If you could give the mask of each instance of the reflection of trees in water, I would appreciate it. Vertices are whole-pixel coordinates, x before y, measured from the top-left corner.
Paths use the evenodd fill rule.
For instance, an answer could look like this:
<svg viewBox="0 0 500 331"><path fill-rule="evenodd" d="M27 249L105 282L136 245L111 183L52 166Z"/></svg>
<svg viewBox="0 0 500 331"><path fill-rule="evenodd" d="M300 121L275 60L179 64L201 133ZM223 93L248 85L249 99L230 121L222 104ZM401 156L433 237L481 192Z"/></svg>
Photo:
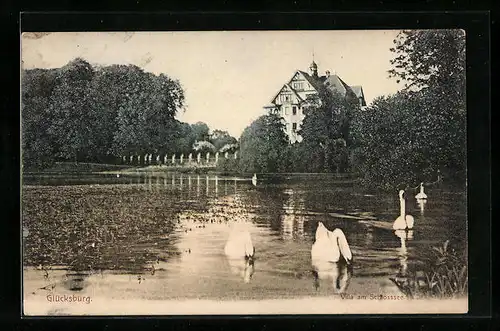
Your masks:
<svg viewBox="0 0 500 331"><path fill-rule="evenodd" d="M71 270L114 269L133 271L140 271L150 267L151 263L160 259L167 259L179 254L174 242L173 232L177 224L177 213L187 208L203 211L207 206L206 196L188 204L177 196L170 196L166 190L159 191L149 190L149 184L142 186L117 185L113 186L62 186L30 188L24 188L23 197L23 224L29 231L29 236L24 239L24 265L68 265Z"/></svg>
<svg viewBox="0 0 500 331"><path fill-rule="evenodd" d="M267 186L262 188L258 188L254 190L250 190L240 196L243 204L247 210L255 212L257 216L255 219L255 223L269 225L272 230L281 234L282 228L282 224L283 206L287 199L287 198L282 189L276 186Z"/></svg>
<svg viewBox="0 0 500 331"><path fill-rule="evenodd" d="M302 237L304 234L304 225L305 217L300 214L304 212L304 200L295 190L291 189L286 189L284 192L287 197L283 206L282 225L282 234L284 239L292 239L296 237Z"/></svg>

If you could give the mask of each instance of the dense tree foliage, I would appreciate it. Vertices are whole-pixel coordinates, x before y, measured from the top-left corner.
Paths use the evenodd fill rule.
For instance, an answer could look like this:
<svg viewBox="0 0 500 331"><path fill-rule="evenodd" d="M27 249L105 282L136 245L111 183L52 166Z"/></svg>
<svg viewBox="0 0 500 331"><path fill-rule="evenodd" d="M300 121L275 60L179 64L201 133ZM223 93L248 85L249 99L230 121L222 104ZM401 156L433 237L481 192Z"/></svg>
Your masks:
<svg viewBox="0 0 500 331"><path fill-rule="evenodd" d="M209 141L210 137L210 130L209 126L205 123L201 122L197 122L197 123L191 125L191 129L194 141Z"/></svg>
<svg viewBox="0 0 500 331"><path fill-rule="evenodd" d="M246 172L281 172L286 166L285 151L288 145L288 138L284 131L284 124L279 116L272 114L268 114L260 117L244 130L240 139L240 149L239 166L241 171Z"/></svg>
<svg viewBox="0 0 500 331"><path fill-rule="evenodd" d="M379 97L365 110L356 112L352 133L355 139L355 151L352 156L352 160L367 185L393 187L400 185L415 185L422 181L427 182L436 180L438 171L445 174L445 177L464 183L466 166L466 127L465 82L465 36L461 30L447 30L445 31L402 31L395 41L396 47L392 49L396 56L392 62L394 68L390 71L390 75L404 81L406 86L402 91L392 96Z"/></svg>
<svg viewBox="0 0 500 331"><path fill-rule="evenodd" d="M305 110L305 117L301 129L299 133L303 138L300 146L296 146L294 153L300 158L293 163L305 162L305 168L312 172L345 172L348 168L348 149L350 146L350 125L355 108L359 107L356 97L352 95L348 95L344 96L339 93L330 91L325 89L319 91L318 95L310 98L309 103Z"/></svg>
<svg viewBox="0 0 500 331"><path fill-rule="evenodd" d="M215 146L216 150L221 150L224 146L229 145L233 145L237 143L237 142L236 138L232 137L227 131L219 130L214 130L210 135L210 140L213 144Z"/></svg>
<svg viewBox="0 0 500 331"><path fill-rule="evenodd" d="M237 140L224 131L216 130L210 136L210 129L207 124L201 122L190 124L180 122L174 118L184 107L184 93L180 84L163 74L157 75L145 72L139 67L132 65L114 65L102 67L93 66L81 58L77 58L61 68L22 70L22 128L23 164L29 166L44 167L58 160L105 162L115 162L123 155L141 155L147 153L169 154L174 153L188 153L194 150L196 141L203 141L215 145L217 150L228 144L236 144Z"/></svg>

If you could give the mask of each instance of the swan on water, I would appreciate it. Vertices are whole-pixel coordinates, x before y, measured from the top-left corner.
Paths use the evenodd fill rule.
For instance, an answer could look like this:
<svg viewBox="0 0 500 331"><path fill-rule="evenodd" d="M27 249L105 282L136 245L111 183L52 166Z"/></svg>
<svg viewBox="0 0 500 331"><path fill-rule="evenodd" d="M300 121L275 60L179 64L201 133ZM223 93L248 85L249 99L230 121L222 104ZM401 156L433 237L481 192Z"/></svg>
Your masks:
<svg viewBox="0 0 500 331"><path fill-rule="evenodd" d="M414 220L413 216L409 215L406 214L405 192L404 190L400 190L399 192L400 206L400 215L395 221L393 224L393 229L395 230L399 230L412 229L414 224Z"/></svg>
<svg viewBox="0 0 500 331"><path fill-rule="evenodd" d="M315 236L315 241L311 250L311 256L313 261L318 260L322 261L335 262L333 263L339 262L341 256L349 265L352 260L352 254L346 238L342 230L338 228L330 232L321 221L318 225Z"/></svg>
<svg viewBox="0 0 500 331"><path fill-rule="evenodd" d="M252 183L255 187L257 184L257 176L254 172L254 174L252 178Z"/></svg>
<svg viewBox="0 0 500 331"><path fill-rule="evenodd" d="M414 197L418 200L428 199L427 198L427 196L424 192L424 188L423 183L420 183L420 192Z"/></svg>
<svg viewBox="0 0 500 331"><path fill-rule="evenodd" d="M253 259L255 251L252 241L250 233L246 230L237 229L233 229L225 245L224 251L226 256L233 258L240 258Z"/></svg>

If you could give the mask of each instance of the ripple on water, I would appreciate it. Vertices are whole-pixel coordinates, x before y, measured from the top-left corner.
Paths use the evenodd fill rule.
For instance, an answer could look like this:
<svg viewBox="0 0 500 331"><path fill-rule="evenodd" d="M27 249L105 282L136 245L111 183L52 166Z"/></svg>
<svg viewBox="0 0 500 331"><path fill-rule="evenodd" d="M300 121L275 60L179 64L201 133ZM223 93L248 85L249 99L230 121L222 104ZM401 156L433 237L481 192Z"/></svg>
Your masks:
<svg viewBox="0 0 500 331"><path fill-rule="evenodd" d="M401 241L390 228L399 211L397 196L368 196L351 186L312 178L281 178L267 185L264 177L257 188L241 178L218 178L216 182L212 177L183 175L181 187L181 177L162 174L154 178L121 176L102 179L72 177L67 180L73 185L61 185L62 178L45 178L35 183L43 185L23 187L23 218L24 262L26 266L66 265L73 273L102 269L103 273L74 278L68 283L66 271L47 271L62 292L77 289L83 293L99 293L106 296L124 298L185 298L254 299L333 295L332 284L322 279L318 287L312 271L310 252L317 224L321 220L330 230L340 226L346 234L354 255L352 279L347 291L361 291L365 288L390 290L388 278L415 261L425 248L448 239L465 240L465 214L453 207L457 198L456 194L442 194L427 203L422 215L418 206L410 204L416 226L413 239L406 242L406 251L402 250ZM243 264L228 262L223 253L223 247L234 224L244 224L251 234L256 251L249 282L245 280L250 269ZM39 288L50 285L43 272L31 271L25 274L26 286L36 293L44 293Z"/></svg>

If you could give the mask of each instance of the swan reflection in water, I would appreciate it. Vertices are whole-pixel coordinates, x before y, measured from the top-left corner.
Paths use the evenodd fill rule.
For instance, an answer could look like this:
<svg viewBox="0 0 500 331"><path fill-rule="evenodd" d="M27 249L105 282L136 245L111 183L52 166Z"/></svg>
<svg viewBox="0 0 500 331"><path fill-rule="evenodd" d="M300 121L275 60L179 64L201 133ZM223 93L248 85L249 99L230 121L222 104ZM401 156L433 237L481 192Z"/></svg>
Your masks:
<svg viewBox="0 0 500 331"><path fill-rule="evenodd" d="M406 231L404 230L398 230L394 231L395 235L400 238L400 241L401 245L398 249L398 255L400 263L400 267L399 272L397 276L400 277L405 277L407 276L408 266L408 250L406 244L407 240L412 240L413 238L413 230Z"/></svg>
<svg viewBox="0 0 500 331"><path fill-rule="evenodd" d="M329 282L332 284L334 291L339 294L341 293L345 293L350 283L352 276L353 272L352 265L347 264L346 262L342 260L338 262L334 262L314 260L312 263L312 271L315 289L318 290L320 286L320 281L324 281Z"/></svg>
<svg viewBox="0 0 500 331"><path fill-rule="evenodd" d="M418 202L417 203L420 209L420 214L422 215L424 214L425 206L427 202L428 201L424 199L420 199L416 201Z"/></svg>
<svg viewBox="0 0 500 331"><path fill-rule="evenodd" d="M249 283L251 280L255 270L254 263L254 259L246 257L242 258L239 258L226 256L226 261L228 262L231 273L238 276L242 278L245 283Z"/></svg>

